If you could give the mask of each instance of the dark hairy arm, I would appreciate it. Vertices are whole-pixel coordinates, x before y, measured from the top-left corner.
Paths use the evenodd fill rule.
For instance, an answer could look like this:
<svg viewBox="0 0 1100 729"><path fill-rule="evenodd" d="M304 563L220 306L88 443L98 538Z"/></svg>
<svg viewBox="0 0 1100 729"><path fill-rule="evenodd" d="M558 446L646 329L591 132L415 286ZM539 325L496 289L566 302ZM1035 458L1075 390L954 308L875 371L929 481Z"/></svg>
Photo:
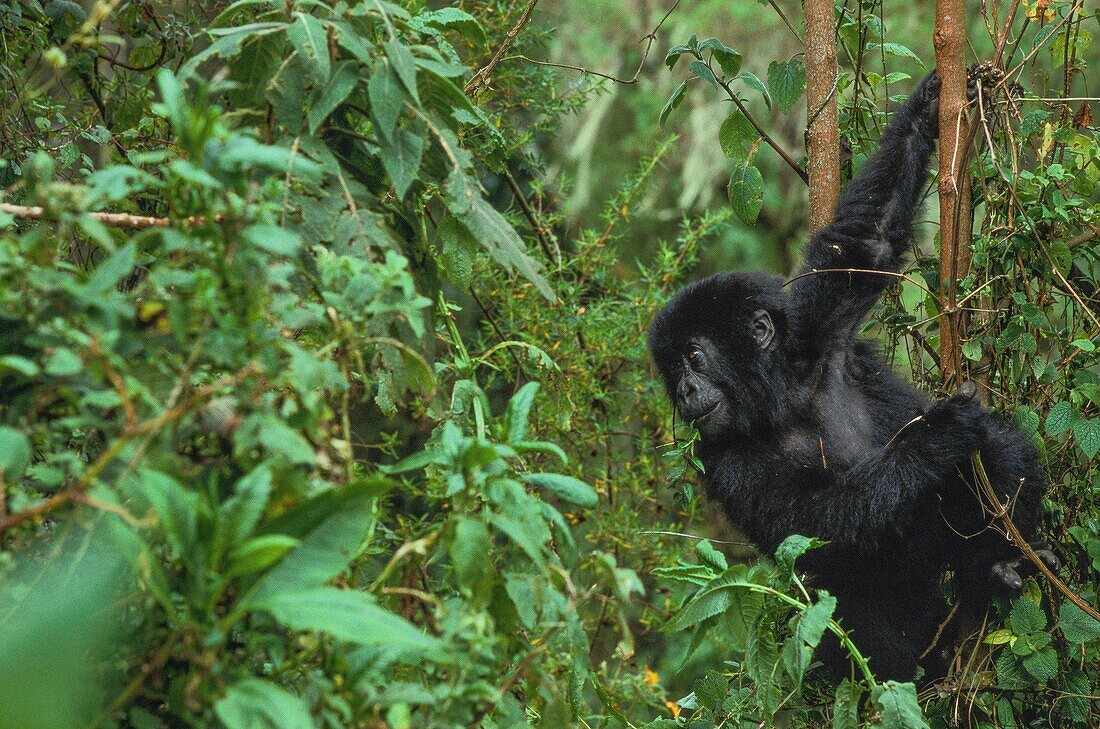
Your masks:
<svg viewBox="0 0 1100 729"><path fill-rule="evenodd" d="M833 222L812 238L806 249L803 267L791 286L794 299L805 329L826 338L834 334L845 335L856 327L894 277L873 274L840 272L813 273L833 269L857 269L896 272L900 269L908 243L913 233L913 223L928 176L928 167L938 128L937 116L939 77L933 72L922 81L892 118L882 137L879 149L865 162L856 176L843 191Z"/></svg>

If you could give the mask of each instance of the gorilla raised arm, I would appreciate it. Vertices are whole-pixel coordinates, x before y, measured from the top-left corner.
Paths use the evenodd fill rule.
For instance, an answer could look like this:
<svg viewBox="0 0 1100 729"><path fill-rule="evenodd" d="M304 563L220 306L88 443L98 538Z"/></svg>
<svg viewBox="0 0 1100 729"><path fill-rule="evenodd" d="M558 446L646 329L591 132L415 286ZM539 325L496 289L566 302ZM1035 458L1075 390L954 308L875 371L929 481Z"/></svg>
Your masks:
<svg viewBox="0 0 1100 729"><path fill-rule="evenodd" d="M956 599L970 611L980 611L989 599L991 574L1012 587L1019 587L1014 551L1002 536L988 528L988 518L965 480L970 452L980 451L991 481L1005 499L1014 498L1014 519L1026 535L1035 530L1043 479L1035 450L1024 435L981 407L969 382L955 396L930 406L924 395L886 369L873 344L857 336L858 325L895 277L867 271L899 272L908 246L937 131L938 76L926 77L888 124L878 148L843 192L834 221L808 242L802 272L786 288L779 277L761 273L723 273L692 284L676 295L657 316L649 332L649 347L676 410L698 428L707 493L721 504L730 520L767 553L792 533L825 538L831 544L808 554L801 564L838 600L838 612L880 679L910 680L945 611L938 584L944 568L953 568ZM846 660L834 644L822 656L837 677L845 675Z"/></svg>

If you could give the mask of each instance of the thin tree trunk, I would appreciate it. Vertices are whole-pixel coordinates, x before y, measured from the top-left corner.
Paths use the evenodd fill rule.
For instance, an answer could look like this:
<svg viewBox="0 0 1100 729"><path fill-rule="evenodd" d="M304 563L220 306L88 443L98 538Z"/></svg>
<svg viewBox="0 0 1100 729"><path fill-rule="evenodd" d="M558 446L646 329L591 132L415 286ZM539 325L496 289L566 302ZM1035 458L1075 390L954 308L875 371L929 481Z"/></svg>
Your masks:
<svg viewBox="0 0 1100 729"><path fill-rule="evenodd" d="M806 139L808 156L809 196L809 227L811 235L827 225L833 218L840 192L840 151L837 106L835 89L837 70L833 0L803 0L806 30L805 45L805 60L807 72L807 98L808 120Z"/></svg>
<svg viewBox="0 0 1100 729"><path fill-rule="evenodd" d="M972 221L967 155L970 130L965 110L967 102L967 72L965 64L965 22L962 0L937 0L934 39L937 69L941 79L939 110L939 132L940 272L941 293L940 344L941 377L948 390L958 386L964 378L961 346L965 335L966 319L962 311L956 311L957 281L968 274L972 256L971 243Z"/></svg>

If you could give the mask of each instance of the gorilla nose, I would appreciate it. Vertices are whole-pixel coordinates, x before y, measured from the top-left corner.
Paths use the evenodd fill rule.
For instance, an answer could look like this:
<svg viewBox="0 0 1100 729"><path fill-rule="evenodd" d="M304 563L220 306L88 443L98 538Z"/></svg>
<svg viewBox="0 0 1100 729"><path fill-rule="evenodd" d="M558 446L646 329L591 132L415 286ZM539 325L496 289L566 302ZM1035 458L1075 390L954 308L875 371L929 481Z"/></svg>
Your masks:
<svg viewBox="0 0 1100 729"><path fill-rule="evenodd" d="M694 383L688 380L682 380L677 389L677 394L682 406L690 406L697 397L699 390L698 386Z"/></svg>

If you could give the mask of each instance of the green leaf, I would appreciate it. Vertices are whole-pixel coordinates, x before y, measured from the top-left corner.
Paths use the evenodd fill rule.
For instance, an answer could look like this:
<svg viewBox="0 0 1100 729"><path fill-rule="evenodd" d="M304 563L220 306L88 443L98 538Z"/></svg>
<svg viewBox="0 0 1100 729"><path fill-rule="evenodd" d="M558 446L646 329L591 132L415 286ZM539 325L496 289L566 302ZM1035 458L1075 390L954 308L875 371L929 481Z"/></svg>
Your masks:
<svg viewBox="0 0 1100 729"><path fill-rule="evenodd" d="M417 29L426 26L434 26L446 29L452 28L468 39L476 43L484 43L486 39L486 33L481 23L472 15L457 8L445 7L437 10L422 12L412 19L410 26Z"/></svg>
<svg viewBox="0 0 1100 729"><path fill-rule="evenodd" d="M714 547L709 540L704 539L697 542L695 546L695 552L703 562L713 568L722 572L728 569L728 564L725 555Z"/></svg>
<svg viewBox="0 0 1100 729"><path fill-rule="evenodd" d="M394 70L405 89L416 103L420 103L417 87L416 78L417 69L414 57L407 47L398 41L392 40L384 43L383 47L387 57L393 65Z"/></svg>
<svg viewBox="0 0 1100 729"><path fill-rule="evenodd" d="M383 164L392 183L398 199L403 199L411 184L417 177L423 153L425 141L423 136L404 129L398 131L390 141L380 136L380 151Z"/></svg>
<svg viewBox="0 0 1100 729"><path fill-rule="evenodd" d="M505 218L478 194L474 193L468 200L469 208L465 213L458 207L451 207L451 212L465 224L474 238L489 251L490 257L510 271L516 271L533 284L540 293L551 302L557 301L554 293L541 273L542 265L528 254L524 242ZM465 173L455 168L451 174L451 178L457 176L465 178ZM448 197L447 205L452 206L452 200Z"/></svg>
<svg viewBox="0 0 1100 729"><path fill-rule="evenodd" d="M859 711L860 701L863 691L862 687L857 683L845 678L836 688L832 721L832 729L859 729Z"/></svg>
<svg viewBox="0 0 1100 729"><path fill-rule="evenodd" d="M373 499L369 491L347 487L344 493L320 495L275 522L267 524L269 533L282 533L300 537L301 543L277 565L265 575L255 589L253 600L258 601L282 592L296 592L309 588L318 587L342 572L348 563L359 551L370 524L370 504Z"/></svg>
<svg viewBox="0 0 1100 729"><path fill-rule="evenodd" d="M213 710L227 729L313 729L314 725L304 702L298 697L268 681L250 678L239 682L230 687L225 696L216 702Z"/></svg>
<svg viewBox="0 0 1100 729"><path fill-rule="evenodd" d="M195 493L186 490L174 479L166 474L143 468L137 475L137 488L149 502L156 514L167 540L179 557L186 558L192 555L192 547L195 541L199 502Z"/></svg>
<svg viewBox="0 0 1100 729"><path fill-rule="evenodd" d="M1009 622L1014 633L1020 635L1041 631L1045 629L1047 624L1047 618L1044 612L1036 603L1025 597L1020 597L1013 605L1010 613Z"/></svg>
<svg viewBox="0 0 1100 729"><path fill-rule="evenodd" d="M746 162L732 173L727 189L727 193L732 207L736 215L746 224L751 224L756 221L763 204L763 182L761 173L756 167Z"/></svg>
<svg viewBox="0 0 1100 729"><path fill-rule="evenodd" d="M598 504L598 497L595 491L587 484L570 476L552 473L522 474L523 480L529 484L550 491L560 498L568 502L584 508L595 508Z"/></svg>
<svg viewBox="0 0 1100 729"><path fill-rule="evenodd" d="M699 704L709 709L715 709L726 696L729 685L728 679L717 671L708 671L704 676L696 681L693 687L696 698Z"/></svg>
<svg viewBox="0 0 1100 729"><path fill-rule="evenodd" d="M899 683L895 681L888 681L873 687L871 697L880 713L878 725L884 729L929 729L917 700L917 694L913 683Z"/></svg>
<svg viewBox="0 0 1100 729"><path fill-rule="evenodd" d="M337 65L326 86L315 101L311 105L307 115L310 133L314 134L321 125L338 106L344 102L355 88L359 80L359 64L353 61L342 61Z"/></svg>
<svg viewBox="0 0 1100 729"><path fill-rule="evenodd" d="M510 400L505 415L505 422L506 442L513 443L523 441L527 433L529 416L534 403L535 397L539 389L539 382L529 382L517 391Z"/></svg>
<svg viewBox="0 0 1100 729"><path fill-rule="evenodd" d="M391 64L384 60L379 60L368 83L368 96L370 103L371 116L381 136L388 140L392 140L397 129L397 121L406 99L406 95Z"/></svg>
<svg viewBox="0 0 1100 729"><path fill-rule="evenodd" d="M31 463L32 455L29 439L22 433L8 426L0 426L0 476L6 485L11 486L18 481Z"/></svg>
<svg viewBox="0 0 1100 729"><path fill-rule="evenodd" d="M519 514L514 516L500 513L493 513L490 518L491 523L522 549L535 565L539 567L544 567L546 558L546 544L550 538L549 530L541 519L532 519L530 515Z"/></svg>
<svg viewBox="0 0 1100 729"><path fill-rule="evenodd" d="M1053 436L1069 431L1075 418L1075 414L1070 403L1066 401L1061 401L1052 407L1047 417L1045 425L1045 431L1048 436Z"/></svg>
<svg viewBox="0 0 1100 729"><path fill-rule="evenodd" d="M359 645L374 646L420 653L430 652L440 647L440 641L402 618L375 604L367 593L330 587L318 587L301 591L281 592L250 602L250 608L265 610L283 625L296 630L324 632L340 640Z"/></svg>
<svg viewBox="0 0 1100 729"><path fill-rule="evenodd" d="M242 233L243 238L254 245L273 254L288 257L295 255L302 244L296 233L289 229L269 224L257 224L248 227Z"/></svg>
<svg viewBox="0 0 1100 729"><path fill-rule="evenodd" d="M1018 690L1030 688L1033 682L1024 671L1019 662L1011 651L1002 649L1001 653L996 662L998 681L998 686L1007 690Z"/></svg>
<svg viewBox="0 0 1100 729"><path fill-rule="evenodd" d="M1090 616L1075 604L1067 600L1060 607L1058 625L1067 641L1072 644L1083 644L1090 643L1100 638L1100 623Z"/></svg>
<svg viewBox="0 0 1100 729"><path fill-rule="evenodd" d="M234 488L235 494L222 503L221 507L222 525L226 543L232 548L242 543L255 529L261 518L271 492L272 478L270 467L262 464L238 480Z"/></svg>
<svg viewBox="0 0 1100 729"><path fill-rule="evenodd" d="M723 613L732 605L737 596L733 590L729 589L712 590L708 591L704 589L695 595L666 625L666 632L677 632L694 626L713 616Z"/></svg>
<svg viewBox="0 0 1100 729"><path fill-rule="evenodd" d="M491 537L489 530L483 521L459 517L455 527L454 535L449 545L449 550L454 567L456 583L463 594L482 602L487 598L492 587L490 576Z"/></svg>
<svg viewBox="0 0 1100 729"><path fill-rule="evenodd" d="M1073 430L1075 442L1082 451L1090 459L1094 457L1100 449L1100 419L1092 419L1078 418L1073 424Z"/></svg>
<svg viewBox="0 0 1100 729"><path fill-rule="evenodd" d="M261 572L277 562L292 549L299 544L298 540L290 536L278 534L271 534L250 539L239 546L230 554L226 574L229 578Z"/></svg>
<svg viewBox="0 0 1100 729"><path fill-rule="evenodd" d="M331 66L327 43L326 31L323 22L308 13L299 11L294 13L295 21L287 29L286 34L291 43L309 70L315 81L323 84L328 82L331 70Z"/></svg>
<svg viewBox="0 0 1100 729"><path fill-rule="evenodd" d="M819 600L802 613L798 623L797 634L798 638L813 648L818 646L836 607L836 598L822 591L819 595Z"/></svg>
<svg viewBox="0 0 1100 729"><path fill-rule="evenodd" d="M136 247L133 241L129 242L106 258L95 270L89 278L86 284L86 288L90 294L103 294L113 289L133 270L136 260Z"/></svg>
<svg viewBox="0 0 1100 729"><path fill-rule="evenodd" d="M722 43L715 38L709 38L701 43L698 48L699 53L710 51L713 57L719 64L725 76L732 77L738 73L742 64L742 54L727 46Z"/></svg>
<svg viewBox="0 0 1100 729"><path fill-rule="evenodd" d="M922 69L926 67L921 58L906 46L896 43L883 43L871 42L867 44L867 50L872 51L881 50L884 54L897 57L903 57L915 61Z"/></svg>
<svg viewBox="0 0 1100 729"><path fill-rule="evenodd" d="M740 110L735 108L722 123L719 132L719 141L725 156L739 163L748 162L750 154L760 136L749 120Z"/></svg>
<svg viewBox="0 0 1100 729"><path fill-rule="evenodd" d="M1071 345L1085 352L1092 352L1096 350L1096 345L1089 339L1083 338L1079 338L1072 341Z"/></svg>
<svg viewBox="0 0 1100 729"><path fill-rule="evenodd" d="M680 84L666 102L659 116L659 125L663 127L668 117L682 102L686 92L687 86L687 81Z"/></svg>
<svg viewBox="0 0 1100 729"><path fill-rule="evenodd" d="M702 61L696 60L689 65L689 70L694 74L716 88L720 88L719 84L716 77L707 64Z"/></svg>
<svg viewBox="0 0 1100 729"><path fill-rule="evenodd" d="M771 97L767 88L761 80L754 74L748 71L741 71L735 78L742 81L749 87L758 91L762 96L769 110L771 106Z"/></svg>
<svg viewBox="0 0 1100 729"><path fill-rule="evenodd" d="M768 87L773 98L784 113L788 113L803 94L806 87L806 71L804 62L801 57L795 57L786 62L773 61L768 68Z"/></svg>
<svg viewBox="0 0 1100 729"><path fill-rule="evenodd" d="M784 539L776 551L775 556L776 563L784 573L789 574L793 572L796 559L809 550L822 546L826 543L822 540L797 534L792 534Z"/></svg>
<svg viewBox="0 0 1100 729"><path fill-rule="evenodd" d="M680 56L687 54L691 54L693 49L687 45L678 45L670 49L667 53L663 62L671 71L676 64Z"/></svg>
<svg viewBox="0 0 1100 729"><path fill-rule="evenodd" d="M971 361L978 361L981 359L983 352L982 345L980 340L971 340L964 343L963 344L961 349L964 356L967 359Z"/></svg>
<svg viewBox="0 0 1100 729"><path fill-rule="evenodd" d="M1057 676L1059 669L1058 656L1052 647L1047 646L1024 657L1022 663L1026 671L1038 681L1049 681Z"/></svg>

